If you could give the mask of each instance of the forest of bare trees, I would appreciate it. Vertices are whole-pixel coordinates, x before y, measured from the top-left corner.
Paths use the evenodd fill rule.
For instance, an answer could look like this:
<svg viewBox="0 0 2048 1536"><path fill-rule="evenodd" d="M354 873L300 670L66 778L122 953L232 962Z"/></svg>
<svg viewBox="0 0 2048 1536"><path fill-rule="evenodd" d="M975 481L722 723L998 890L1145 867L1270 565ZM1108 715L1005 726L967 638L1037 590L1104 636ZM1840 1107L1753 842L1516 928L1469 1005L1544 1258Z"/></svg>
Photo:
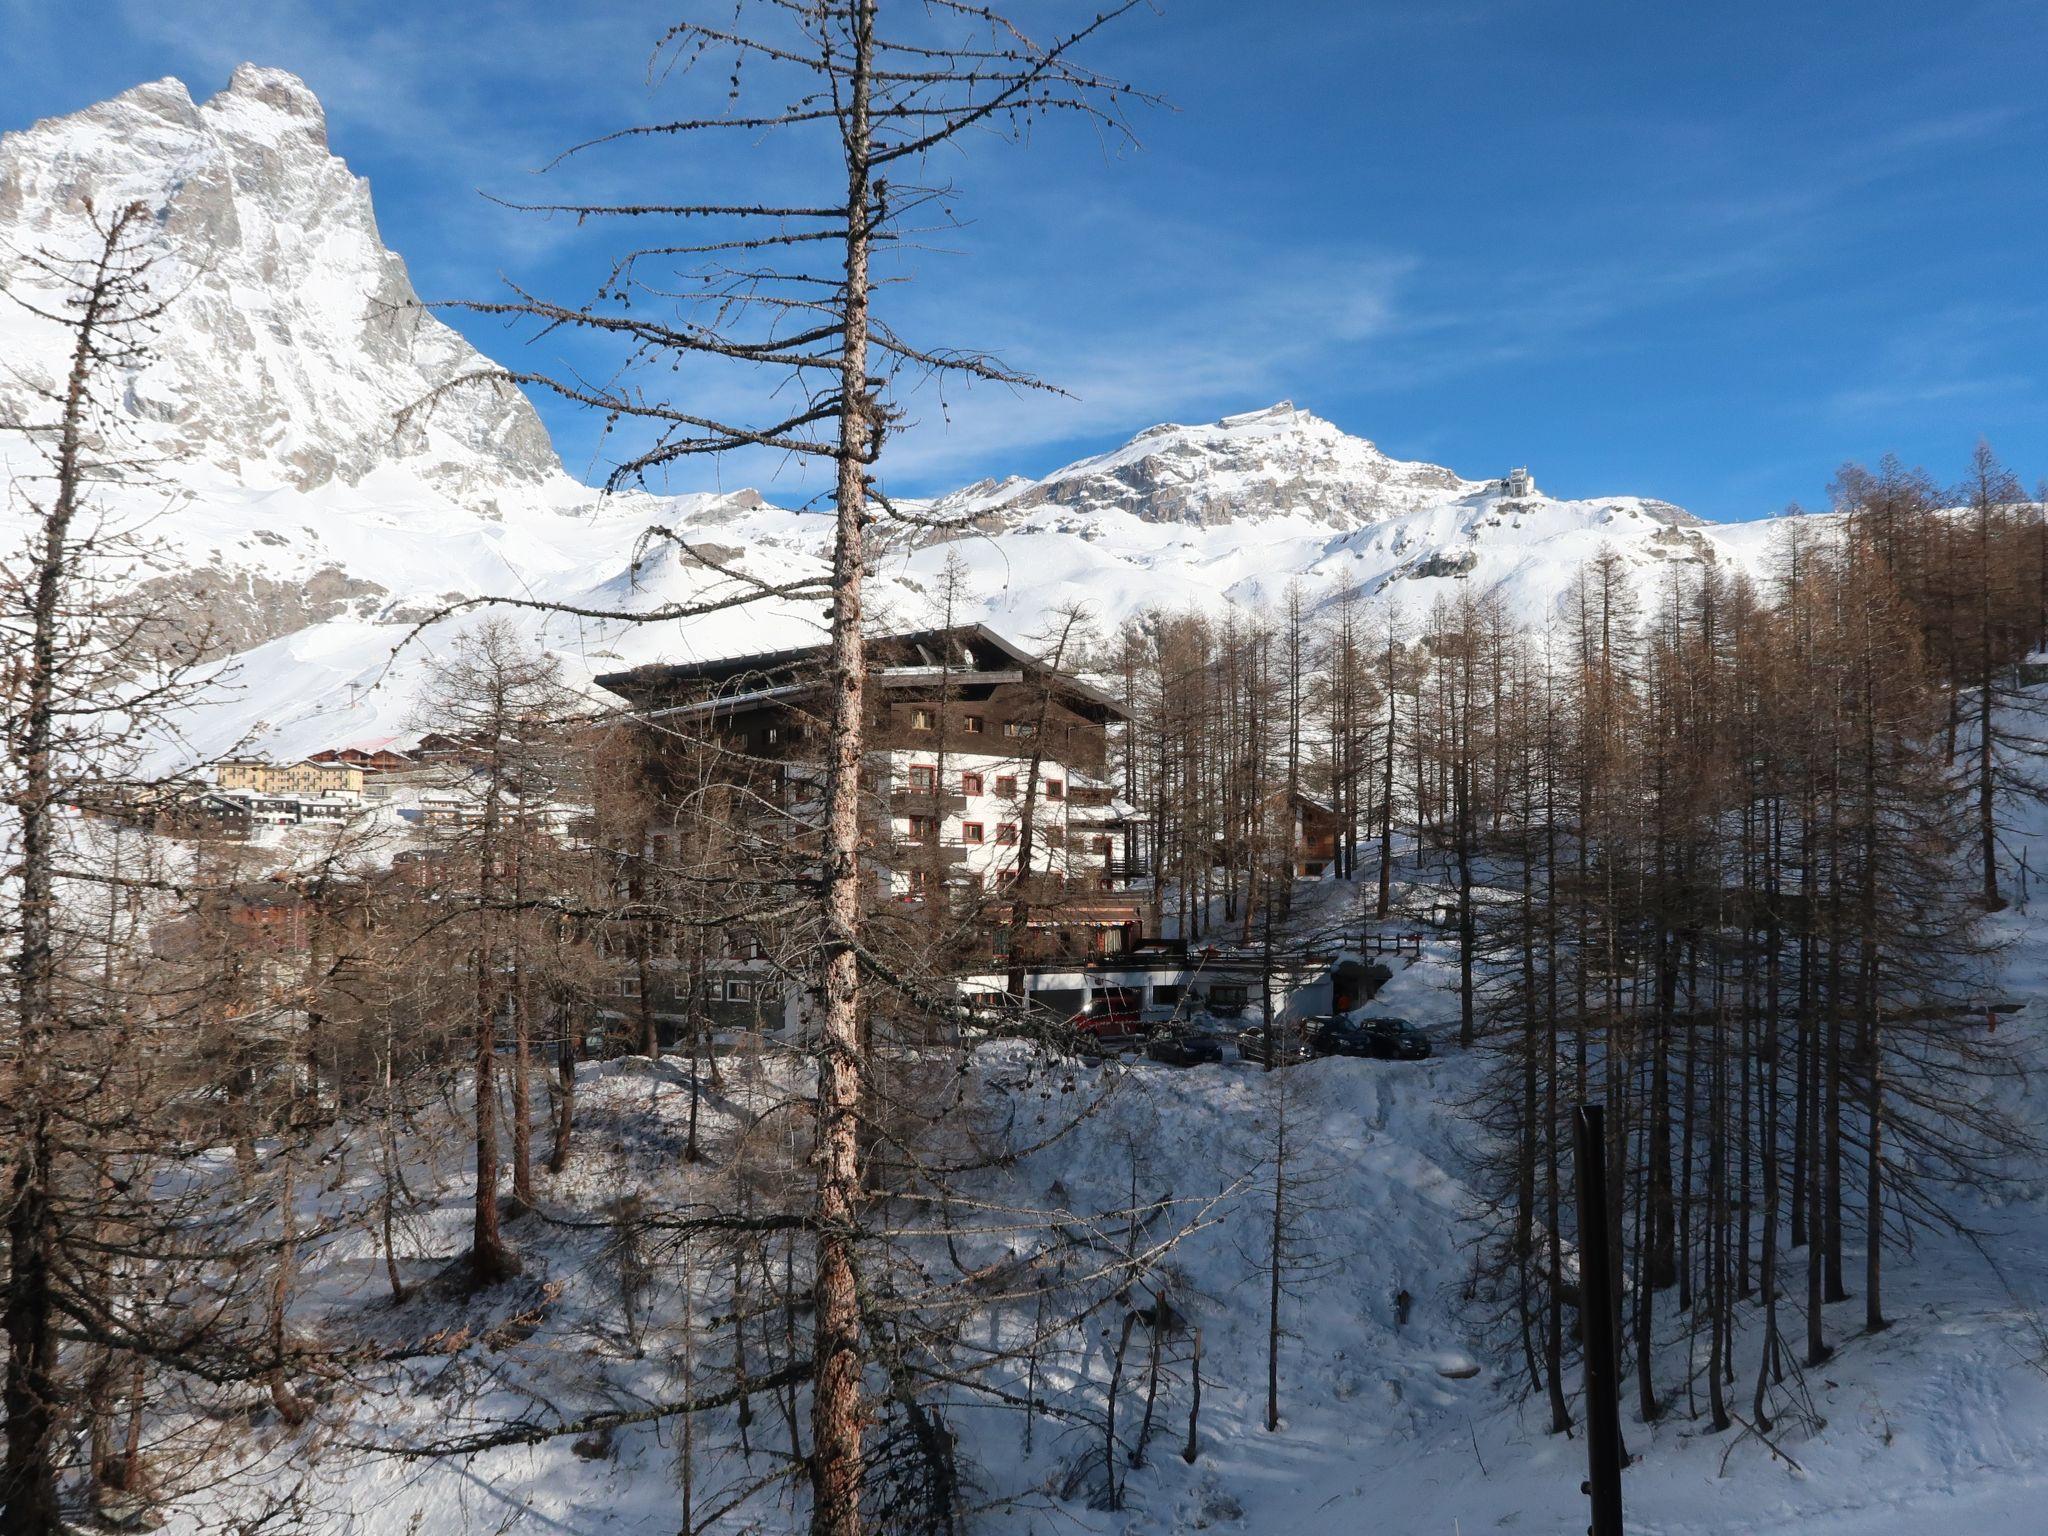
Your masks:
<svg viewBox="0 0 2048 1536"><path fill-rule="evenodd" d="M1121 768L1125 795L1140 808L1169 928L1251 942L1270 845L1291 835L1269 796L1299 785L1339 818L1334 869L1358 881L1357 918L1435 922L1451 937L1457 1039L1498 1059L1470 1112L1486 1131L1490 1231L1475 1292L1556 1430L1571 1426L1577 1329L1570 1108L1605 1102L1620 1331L1644 1421L1683 1409L1765 1434L1781 1415L1812 1412L1798 1375L1830 1355L1822 1308L1858 1294L1868 1331L1885 1327L1884 1264L1920 1227L1951 1222L1946 1196L2027 1142L1988 1089L2011 1066L1997 1033L1996 959L1981 923L2031 877L2006 833L2038 796L2040 737L2029 658L2042 648L2043 513L1983 447L1952 490L1894 462L1838 476L1832 519L1785 518L1768 581L1697 566L1675 568L1650 600L1614 552L1589 561L1558 618L1536 630L1513 622L1483 590L1444 597L1410 634L1383 607L1341 592L1317 602L1305 634L1300 593L1265 617L1155 616L1130 630L1111 659L1135 709Z"/></svg>
<svg viewBox="0 0 2048 1536"><path fill-rule="evenodd" d="M659 624L759 602L826 604L801 772L685 712L615 710L574 689L509 616L534 600L450 608L414 725L443 747L447 793L407 836L340 826L282 867L259 846L170 826L145 764L217 677L203 635L165 645L122 583L145 539L96 515L95 487L149 477L123 450L113 403L160 310L132 208L104 211L88 258L49 258L74 367L27 433L49 470L21 484L32 535L0 565L7 1006L0 1023L5 1353L0 1536L52 1536L82 1513L121 1527L198 1498L248 1531L339 1516L308 1469L325 1457L447 1463L544 1443L603 1461L631 1429L657 1428L684 1536L769 1510L824 1536L956 1532L1028 1491L991 1485L965 1428L1068 1448L1056 1495L1114 1512L1170 1419L1203 1455L1204 1344L1175 1250L1227 1211L1251 1210L1243 1267L1260 1295L1264 1380L1233 1383L1282 1428L1285 1341L1341 1256L1319 1247L1317 1213L1334 1182L1276 1038L1287 966L1403 929L1427 930L1443 967L1444 1046L1470 1052L1471 1280L1460 1300L1552 1433L1578 1423L1579 1233L1570 1112L1605 1104L1615 1326L1640 1423L1682 1413L1765 1441L1814 1412L1804 1377L1840 1346L1825 1308L1856 1297L1868 1334L1886 1329L1888 1265L2028 1137L1989 1090L2009 1070L1989 917L2028 894L2010 833L2038 802L2040 653L2048 646L2048 515L1984 447L1952 489L1895 463L1840 472L1829 517L1786 517L1763 579L1682 560L1650 585L1605 550L1541 626L1458 580L1426 612L1378 593L1291 587L1269 611L1148 612L1109 635L1068 606L1027 642L1051 672L1083 674L1121 707L1105 788L1128 806L1129 842L1113 874L1154 935L1256 964L1266 1069L1232 1180L1191 1188L1127 1115L1115 1199L1076 1199L1061 1158L1131 1078L1070 1024L1026 1007L1033 910L1067 891L1037 800L1051 686L1016 739L1023 811L1008 879L952 897L935 841L898 845L870 756L873 623L861 600L877 532L937 532L887 494L887 448L919 385L1036 386L988 357L898 334L881 268L949 216L929 156L968 134L1071 113L1118 137L1132 90L1077 59L1126 4L1051 42L950 0L889 35L877 0L743 7L732 25L679 25L659 42L658 65L737 59L765 105L720 113L638 126L576 148L798 130L824 189L800 204L561 202L554 210L659 232L622 248L596 298L477 306L618 349L603 382L518 369L449 385L552 390L641 435L615 487L693 455L765 449L818 467L836 527L832 579L774 584L657 528L708 576L700 602L598 617ZM713 420L653 379L687 365L760 377L761 419ZM939 663L935 790L948 775L950 660ZM978 602L954 566L936 605L949 629ZM1308 825L1329 838L1312 877L1298 868ZM911 876L902 900L877 895L878 866ZM759 990L711 995L736 960ZM792 1034L766 999L799 998Z"/></svg>
<svg viewBox="0 0 2048 1536"><path fill-rule="evenodd" d="M129 771L154 722L210 686L180 654L138 670L132 616L102 572L119 530L73 539L96 476L135 473L96 424L98 366L149 303L118 216L94 268L75 272L82 359L73 399L56 404L48 511L7 595L28 662L9 685L15 922L10 928L7 1531L45 1533L78 1498L112 1520L196 1494L266 1518L317 1514L317 1496L237 1440L234 1424L334 1438L353 1455L433 1460L552 1440L601 1458L632 1425L674 1427L684 1530L766 1498L841 1528L952 1531L1001 1498L960 1453L962 1423L990 1413L1073 1438L1070 1493L1115 1509L1163 1414L1187 1412L1187 1457L1201 1454L1202 1353L1171 1260L1178 1242L1236 1202L1259 1211L1243 1260L1265 1294L1265 1425L1281 1425L1291 1320L1343 1260L1317 1242L1319 1193L1341 1172L1301 1139L1293 1076L1271 1045L1285 959L1413 925L1440 935L1451 1038L1487 1061L1468 1102L1481 1208L1467 1305L1556 1431L1576 1423L1577 1192L1565 1133L1574 1104L1606 1104L1617 1329L1641 1422L1680 1411L1766 1438L1813 1412L1803 1375L1833 1351L1825 1307L1857 1296L1867 1332L1886 1327L1885 1264L2026 1136L1998 1112L1995 960L1982 919L2026 890L2006 833L2036 797L2030 660L2047 639L2042 512L1984 449L1953 492L1893 464L1841 473L1833 518L1785 518L1766 580L1683 564L1648 590L1610 552L1591 560L1549 625L1518 625L1490 593L1454 587L1417 623L1366 594L1290 589L1271 613L1149 614L1111 638L1068 610L1032 641L1053 668L1086 671L1123 702L1108 778L1137 825L1124 870L1156 931L1260 958L1270 1083L1235 1184L1175 1188L1148 1140L1128 1135L1120 1196L1079 1209L1060 1191L1061 1150L1119 1083L1077 1080L1077 1039L1061 1020L969 1007L960 987L1003 929L1014 1005L1030 904L1059 899L1058 863L1027 834L1000 889L944 892L933 842L874 844L891 791L851 757L853 927L835 916L829 868L837 749L801 773L682 715L635 720L592 705L502 617L474 620L434 666L415 723L449 758L448 813L396 848L388 834L340 827L282 871L239 842L150 835L160 790ZM711 978L736 957L804 1007L817 1033L777 1045L762 1002L739 1050ZM345 1243L371 1255L386 1312L337 1331L315 1280ZM682 1104L659 1174L649 1177L646 1124L590 1060L629 1061ZM818 1403L836 1327L852 1340L857 1467L819 1488L840 1425ZM521 1246L586 1241L596 1295L525 1275ZM829 1156L835 1054L853 1073L849 1188ZM351 1406L396 1392L463 1411L365 1426ZM874 900L872 860L930 866L911 904ZM840 742L840 659L829 652L808 739ZM591 1331L570 1372L520 1352L552 1325ZM1312 883L1297 874L1302 803L1323 817L1328 858ZM830 1033L833 953L858 962L845 1038ZM1049 691L1015 759L1035 785ZM851 1316L821 1308L844 1261ZM437 1240L453 1203L467 1241ZM972 600L953 577L939 619Z"/></svg>

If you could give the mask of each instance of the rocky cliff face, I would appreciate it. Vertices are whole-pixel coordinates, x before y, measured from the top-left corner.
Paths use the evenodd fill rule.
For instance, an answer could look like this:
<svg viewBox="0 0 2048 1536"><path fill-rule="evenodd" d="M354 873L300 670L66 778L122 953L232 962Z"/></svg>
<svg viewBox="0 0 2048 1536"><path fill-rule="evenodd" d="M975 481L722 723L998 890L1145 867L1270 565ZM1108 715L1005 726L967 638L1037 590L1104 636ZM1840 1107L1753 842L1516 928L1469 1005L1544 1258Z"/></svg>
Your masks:
<svg viewBox="0 0 2048 1536"><path fill-rule="evenodd" d="M367 184L328 150L324 110L302 81L282 71L242 65L222 92L198 104L177 79L156 80L82 112L0 136L0 285L33 286L7 249L75 252L90 235L88 210L141 201L155 219L156 291L176 296L147 365L129 381L126 408L147 443L165 457L210 463L243 485L276 484L307 492L331 484L355 485L380 466L397 466L478 513L498 513L508 492L561 473L548 438L531 406L515 392L467 389L401 431L398 413L439 384L485 363L453 330L420 309L403 262L379 238ZM0 330L13 362L46 379L64 355L17 315Z"/></svg>

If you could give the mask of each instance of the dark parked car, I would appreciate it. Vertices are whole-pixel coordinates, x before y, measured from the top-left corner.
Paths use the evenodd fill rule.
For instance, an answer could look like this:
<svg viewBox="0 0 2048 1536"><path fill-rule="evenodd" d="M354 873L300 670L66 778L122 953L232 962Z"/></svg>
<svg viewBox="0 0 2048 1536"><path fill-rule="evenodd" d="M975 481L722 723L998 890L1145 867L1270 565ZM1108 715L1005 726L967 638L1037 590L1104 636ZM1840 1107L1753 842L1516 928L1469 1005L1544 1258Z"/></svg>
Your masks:
<svg viewBox="0 0 2048 1536"><path fill-rule="evenodd" d="M1297 1030L1283 1026L1275 1030L1276 1057L1279 1065L1302 1060L1312 1054L1308 1043ZM1263 1064L1267 1060L1266 1033L1263 1026L1252 1026L1240 1032L1236 1038L1240 1056L1243 1060Z"/></svg>
<svg viewBox="0 0 2048 1536"><path fill-rule="evenodd" d="M1179 1067L1221 1063L1224 1055L1221 1043L1214 1037L1177 1029L1167 1029L1154 1034L1147 1041L1144 1050L1146 1057L1167 1065Z"/></svg>
<svg viewBox="0 0 2048 1536"><path fill-rule="evenodd" d="M1312 1033L1310 1044L1317 1054L1392 1059L1422 1059L1432 1054L1428 1038L1408 1020L1396 1018L1356 1019L1339 1017L1320 1022Z"/></svg>
<svg viewBox="0 0 2048 1536"><path fill-rule="evenodd" d="M1215 981L1210 983L1206 995L1206 1010L1217 1017L1235 1018L1243 1015L1249 1003L1249 985L1241 981Z"/></svg>

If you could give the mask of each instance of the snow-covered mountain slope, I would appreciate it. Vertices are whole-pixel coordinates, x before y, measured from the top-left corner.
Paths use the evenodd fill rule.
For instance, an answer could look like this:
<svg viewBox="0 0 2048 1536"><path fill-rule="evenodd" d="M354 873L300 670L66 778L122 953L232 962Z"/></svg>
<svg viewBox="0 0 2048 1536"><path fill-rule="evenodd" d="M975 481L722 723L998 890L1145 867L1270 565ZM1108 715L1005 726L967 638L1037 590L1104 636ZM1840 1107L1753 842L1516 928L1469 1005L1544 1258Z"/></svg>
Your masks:
<svg viewBox="0 0 2048 1536"><path fill-rule="evenodd" d="M528 402L510 393L467 392L400 434L395 413L479 359L454 331L420 310L403 262L379 240L366 183L328 150L323 108L301 81L286 72L243 65L221 93L200 105L173 78L146 84L73 116L41 122L0 143L0 228L16 251L80 249L86 199L105 212L139 199L156 219L161 257L152 285L171 304L150 365L130 382L129 411L154 449L200 460L247 484L274 481L303 491L357 483L382 465L399 465L462 503L487 511L511 489L541 486L561 472L545 433ZM46 376L53 357L48 337L6 332L9 361Z"/></svg>
<svg viewBox="0 0 2048 1536"><path fill-rule="evenodd" d="M1563 501L1501 479L1469 480L1439 466L1401 461L1286 401L1202 426L1156 425L1112 452L1078 462L1036 481L983 482L930 503L926 513L962 519L981 537L959 545L993 604L1021 619L1061 599L1083 599L1113 617L1141 608L1273 603L1298 578L1318 601L1346 589L1381 595L1416 616L1459 585L1500 589L1517 615L1536 623L1553 613L1581 563L1604 544L1617 550L1647 590L1661 570L1683 562L1724 561L1753 568L1769 542L1767 525L1711 526L1665 502L1630 496Z"/></svg>
<svg viewBox="0 0 2048 1536"><path fill-rule="evenodd" d="M489 365L454 331L420 308L402 261L380 241L366 184L328 151L321 104L294 75L244 64L222 92L199 104L176 79L142 85L110 101L0 138L0 421L47 419L36 398L63 378L70 335L26 306L50 311L61 298L37 260L75 258L92 248L94 218L137 200L149 211L152 291L170 301L149 342L150 358L111 389L122 456L142 461L130 484L100 487L95 498L114 526L144 526L151 551L134 574L195 630L205 624L242 660L222 704L189 722L194 753L225 751L251 730L275 751L307 751L339 733L403 727L422 662L455 626L442 626L391 666L391 648L420 619L451 599L503 594L626 609L690 595L718 581L699 566L657 552L638 583L633 565L639 531L657 516L645 500L604 502L566 475L526 398L486 387L451 392L401 426L401 413L444 383ZM0 433L0 543L14 546L45 461L24 437ZM572 622L544 629L578 676L629 659ZM757 499L687 498L659 510L663 519L716 525L718 507Z"/></svg>
<svg viewBox="0 0 2048 1536"><path fill-rule="evenodd" d="M184 756L216 755L248 739L287 754L405 729L423 668L476 614L410 631L449 600L503 595L591 610L648 610L737 590L671 541L640 549L641 530L657 522L754 577L779 583L828 573L829 520L772 506L757 495L600 498L564 473L530 404L513 394L468 387L400 427L400 413L444 382L488 365L469 343L418 307L402 261L380 241L366 184L328 151L321 105L295 76L245 64L220 93L200 104L174 79L142 85L106 103L0 137L0 285L27 299L47 298L23 253L80 251L90 236L88 211L138 199L152 212L157 291L172 296L148 365L123 382L122 424L157 463L153 484L109 492L116 516L147 517L161 549L138 576L238 658L235 687L190 722ZM1645 582L1684 561L1757 562L1768 525L1708 526L1665 503L1633 497L1570 501L1397 458L1285 403L1204 426L1165 425L1038 480L986 481L917 506L949 526L885 529L871 605L881 622L930 623L949 556L964 562L968 584L956 611L1028 637L1054 608L1080 601L1106 626L1151 609L1261 605L1299 578L1318 601L1345 589L1377 594L1418 615L1448 592L1497 587L1526 619L1551 614L1584 559L1606 544ZM823 606L806 598L645 625L525 611L519 621L562 656L571 681L644 660L725 654L817 639ZM59 328L0 301L0 420L61 374L68 348ZM40 463L19 439L0 437L0 472L33 476ZM24 512L19 493L0 512L0 539Z"/></svg>

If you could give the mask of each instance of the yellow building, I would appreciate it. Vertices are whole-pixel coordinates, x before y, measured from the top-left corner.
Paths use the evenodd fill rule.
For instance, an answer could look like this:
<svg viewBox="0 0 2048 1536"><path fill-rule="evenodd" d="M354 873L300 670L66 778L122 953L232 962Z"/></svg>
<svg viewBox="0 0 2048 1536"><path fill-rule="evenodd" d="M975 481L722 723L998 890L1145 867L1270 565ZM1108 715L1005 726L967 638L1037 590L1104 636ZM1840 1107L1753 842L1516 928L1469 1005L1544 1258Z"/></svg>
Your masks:
<svg viewBox="0 0 2048 1536"><path fill-rule="evenodd" d="M244 789L266 794L285 794L314 796L363 794L364 778L362 767L348 763L300 761L276 764L263 759L228 759L217 765L216 782L221 789Z"/></svg>

